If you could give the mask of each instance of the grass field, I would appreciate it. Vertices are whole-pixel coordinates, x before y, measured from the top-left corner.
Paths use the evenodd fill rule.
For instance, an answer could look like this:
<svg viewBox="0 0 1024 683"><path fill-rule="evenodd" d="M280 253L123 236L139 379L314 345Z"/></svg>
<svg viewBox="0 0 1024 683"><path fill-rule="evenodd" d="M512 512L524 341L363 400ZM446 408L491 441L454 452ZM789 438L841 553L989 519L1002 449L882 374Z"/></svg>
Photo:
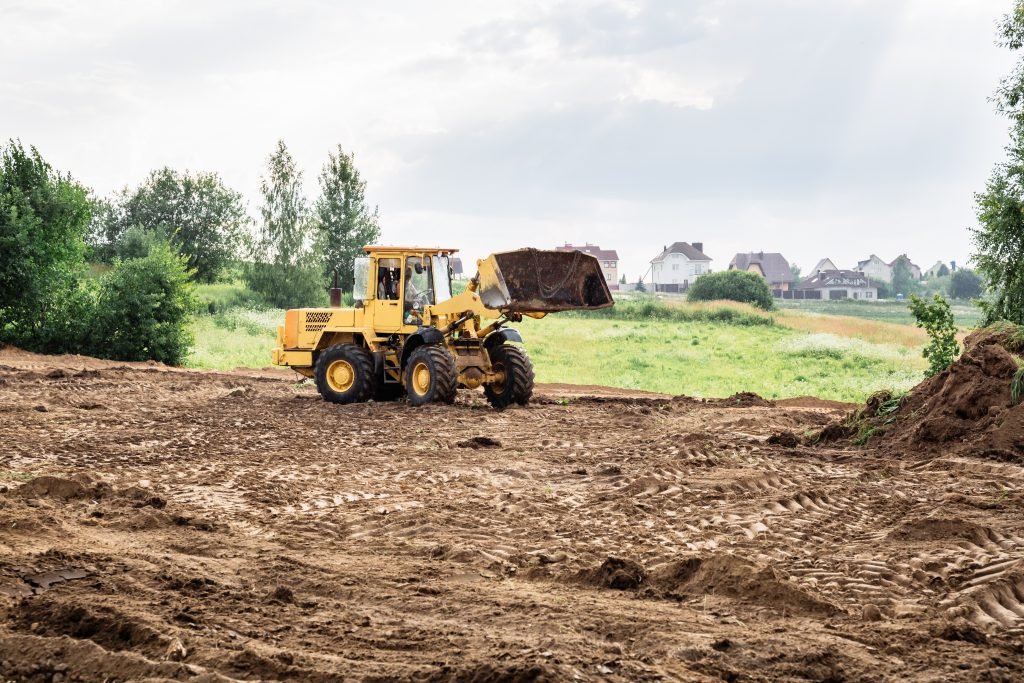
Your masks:
<svg viewBox="0 0 1024 683"><path fill-rule="evenodd" d="M741 391L753 391L769 398L809 395L838 400L860 401L877 389L905 390L920 381L926 364L920 356L920 346L894 336L889 327L912 334L920 333L915 328L852 318L820 316L825 322L794 330L804 314L789 312L768 314L740 304L718 303L674 306L672 312L625 305L598 316L557 315L541 320L526 320L519 326L536 367L538 381L592 384L707 397L722 397ZM238 306L195 317L191 327L197 343L188 363L191 367L224 369L267 366L277 327L283 320L283 311ZM202 299L230 301L238 294L217 284L209 291L199 291ZM723 309L734 312L726 316L715 312ZM746 316L766 321L754 324Z"/></svg>
<svg viewBox="0 0 1024 683"><path fill-rule="evenodd" d="M914 325L914 320L909 311L908 302L891 300L870 302L872 301L847 300L819 301L809 300L799 301L775 300L782 312L790 311L831 316L845 316L904 325ZM952 301L951 306L957 325L962 329L973 329L981 322L981 310L973 304L962 301Z"/></svg>

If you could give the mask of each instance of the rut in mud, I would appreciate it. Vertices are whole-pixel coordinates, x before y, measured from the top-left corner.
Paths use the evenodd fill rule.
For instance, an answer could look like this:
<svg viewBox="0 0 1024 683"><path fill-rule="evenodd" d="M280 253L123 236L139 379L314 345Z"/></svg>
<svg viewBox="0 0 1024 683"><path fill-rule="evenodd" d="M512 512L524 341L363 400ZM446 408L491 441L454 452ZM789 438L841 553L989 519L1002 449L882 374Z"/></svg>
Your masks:
<svg viewBox="0 0 1024 683"><path fill-rule="evenodd" d="M287 375L270 372L204 373L0 351L0 436L5 444L0 483L0 672L13 680L168 678L515 680L613 679L758 680L1016 680L1024 676L1024 469L1019 462L978 458L966 449L799 445L807 436L849 413L851 407L810 399L769 402L747 395L709 402L567 387L540 387L535 405L497 413L476 394L462 392L456 405L414 409L402 403L331 406Z"/></svg>

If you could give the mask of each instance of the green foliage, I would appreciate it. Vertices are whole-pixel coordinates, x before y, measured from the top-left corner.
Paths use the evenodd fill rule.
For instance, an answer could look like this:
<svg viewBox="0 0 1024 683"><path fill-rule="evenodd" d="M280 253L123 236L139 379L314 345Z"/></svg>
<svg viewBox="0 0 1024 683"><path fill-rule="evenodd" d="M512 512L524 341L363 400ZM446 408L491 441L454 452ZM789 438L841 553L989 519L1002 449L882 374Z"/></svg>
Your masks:
<svg viewBox="0 0 1024 683"><path fill-rule="evenodd" d="M955 299L975 299L981 296L983 288L983 284L982 280L973 270L967 269L961 269L952 274L949 283L949 295Z"/></svg>
<svg viewBox="0 0 1024 683"><path fill-rule="evenodd" d="M1012 403L1015 405L1019 404L1024 397L1024 367L1020 367L1015 374L1011 383L1011 395Z"/></svg>
<svg viewBox="0 0 1024 683"><path fill-rule="evenodd" d="M891 289L894 294L898 294L911 295L917 292L919 288L918 282L914 279L909 260L905 255L901 255L894 261Z"/></svg>
<svg viewBox="0 0 1024 683"><path fill-rule="evenodd" d="M773 310L774 304L771 292L765 279L754 273L737 270L729 270L700 276L690 287L688 293L688 301L732 300L750 304L766 310Z"/></svg>
<svg viewBox="0 0 1024 683"><path fill-rule="evenodd" d="M937 277L946 277L950 275L950 270L948 266L944 263L942 263L936 274Z"/></svg>
<svg viewBox="0 0 1024 683"><path fill-rule="evenodd" d="M790 266L790 267L793 278L794 283L799 282L801 278L801 268L797 264L793 263Z"/></svg>
<svg viewBox="0 0 1024 683"><path fill-rule="evenodd" d="M119 241L113 245L114 257L123 261L147 256L154 247L168 243L167 237L160 228L152 230L136 225L128 228L122 235Z"/></svg>
<svg viewBox="0 0 1024 683"><path fill-rule="evenodd" d="M645 293L647 290L642 279L639 279L636 284L635 291L641 293Z"/></svg>
<svg viewBox="0 0 1024 683"><path fill-rule="evenodd" d="M131 191L126 188L110 202L95 201L96 219L90 229L90 240L97 256L118 256L124 249L118 244L127 237L133 225L152 233L169 237L177 250L187 257L188 265L199 282L213 282L230 261L238 255L245 229L249 221L241 195L226 187L217 174L180 172L166 167L152 172L139 187Z"/></svg>
<svg viewBox="0 0 1024 683"><path fill-rule="evenodd" d="M323 305L327 300L321 268L313 248L314 230L315 226L302 190L302 175L282 139L268 160L268 175L261 180L261 191L263 195L262 218L258 231L249 244L250 263L246 264L243 277L248 287L259 295L271 306L289 308Z"/></svg>
<svg viewBox="0 0 1024 683"><path fill-rule="evenodd" d="M681 306L670 306L652 298L644 297L631 300L619 301L612 307L590 311L579 311L560 313L559 317L596 318L605 318L621 320L679 322L709 322L743 326L770 326L774 324L773 318L767 315L761 315L725 306L717 308L689 308Z"/></svg>
<svg viewBox="0 0 1024 683"><path fill-rule="evenodd" d="M84 271L85 236L90 220L90 208L86 191L68 175L59 173L46 163L34 147L27 150L18 142L12 140L0 150L0 342L11 343L30 350L47 350L76 324L77 306L83 295L79 291L79 280Z"/></svg>
<svg viewBox="0 0 1024 683"><path fill-rule="evenodd" d="M916 325L924 329L928 334L930 341L922 354L930 363L930 367L926 375L932 376L943 371L951 365L959 353L959 345L956 340L957 329L953 315L948 303L940 294L935 294L931 302L912 294L909 307L916 320Z"/></svg>
<svg viewBox="0 0 1024 683"><path fill-rule="evenodd" d="M619 283L621 285L627 284L626 274L622 274L620 278Z"/></svg>
<svg viewBox="0 0 1024 683"><path fill-rule="evenodd" d="M972 258L993 295L980 303L986 314L986 324L1002 319L1024 324L1024 182L1024 58L1019 58L1013 72L1001 82L995 97L997 108L1011 120L1011 142L1006 146L1007 159L994 169L983 192L976 194L976 213L979 226L971 230L975 249ZM1024 47L1024 1L1016 0L1012 11L1005 16L1000 27L998 43L1016 53Z"/></svg>
<svg viewBox="0 0 1024 683"><path fill-rule="evenodd" d="M154 244L145 257L115 262L114 268L101 282L90 332L91 351L96 357L135 361L151 359L173 365L180 365L186 358L193 340L188 332L187 321L195 306L194 287L191 282L186 258L176 253L169 244Z"/></svg>
<svg viewBox="0 0 1024 683"><path fill-rule="evenodd" d="M354 163L354 156L346 153L339 145L336 152L330 153L319 177L321 195L315 206L315 213L318 220L316 237L317 251L322 259L325 281L331 282L336 269L339 275L339 284L344 291L351 292L353 285L353 263L355 258L362 254L362 247L376 242L381 234L377 208L371 212L365 200L366 185Z"/></svg>

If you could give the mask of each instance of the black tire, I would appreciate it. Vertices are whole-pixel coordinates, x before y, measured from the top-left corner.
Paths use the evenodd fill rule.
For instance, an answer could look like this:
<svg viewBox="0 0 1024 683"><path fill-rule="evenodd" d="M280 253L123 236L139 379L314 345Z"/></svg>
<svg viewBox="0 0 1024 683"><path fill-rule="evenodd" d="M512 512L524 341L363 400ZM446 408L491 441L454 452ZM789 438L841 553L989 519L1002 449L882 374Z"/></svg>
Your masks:
<svg viewBox="0 0 1024 683"><path fill-rule="evenodd" d="M414 350L408 360L403 374L406 393L411 405L419 406L431 403L453 403L456 395L458 375L454 357L445 347L434 345L424 345Z"/></svg>
<svg viewBox="0 0 1024 683"><path fill-rule="evenodd" d="M493 370L505 372L505 382L501 384L485 384L484 392L488 401L494 408L501 410L513 404L526 405L532 396L534 385L534 368L525 350L520 347L511 345L501 345L488 350Z"/></svg>
<svg viewBox="0 0 1024 683"><path fill-rule="evenodd" d="M320 353L315 366L315 378L317 389L325 401L342 404L364 402L370 399L374 390L375 380L372 355L365 348L351 344L338 344L325 350Z"/></svg>

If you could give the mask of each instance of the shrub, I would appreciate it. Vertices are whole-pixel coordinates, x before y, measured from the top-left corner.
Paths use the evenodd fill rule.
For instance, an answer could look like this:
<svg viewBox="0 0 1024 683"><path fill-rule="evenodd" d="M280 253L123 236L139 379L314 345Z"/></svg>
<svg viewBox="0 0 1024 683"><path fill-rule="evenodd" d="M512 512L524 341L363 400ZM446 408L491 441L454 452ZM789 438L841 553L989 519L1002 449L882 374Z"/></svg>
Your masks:
<svg viewBox="0 0 1024 683"><path fill-rule="evenodd" d="M975 299L981 296L983 287L982 279L974 271L967 269L960 269L951 276L949 284L949 295L955 299Z"/></svg>
<svg viewBox="0 0 1024 683"><path fill-rule="evenodd" d="M326 305L328 299L319 267L284 264L266 263L251 263L246 265L244 276L244 282L249 289L258 294L266 305L278 308L287 308L312 307Z"/></svg>
<svg viewBox="0 0 1024 683"><path fill-rule="evenodd" d="M123 261L146 257L155 246L167 243L167 238L161 229L149 229L136 225L127 229L112 247L115 257Z"/></svg>
<svg viewBox="0 0 1024 683"><path fill-rule="evenodd" d="M766 310L772 310L774 306L772 294L765 279L757 274L738 270L731 270L715 273L710 273L699 277L688 290L688 301L731 300L750 304Z"/></svg>
<svg viewBox="0 0 1024 683"><path fill-rule="evenodd" d="M959 353L959 346L956 340L957 330L954 317L947 301L940 294L935 294L931 302L912 294L909 307L916 320L916 325L926 330L930 340L923 352L923 356L930 361L930 367L926 374L932 376L941 372L951 365Z"/></svg>
<svg viewBox="0 0 1024 683"><path fill-rule="evenodd" d="M178 255L166 242L153 245L145 257L115 262L114 268L101 282L90 327L90 351L97 357L132 361L153 360L179 366L185 359L193 342L187 326L189 316L196 304L193 286L185 257Z"/></svg>
<svg viewBox="0 0 1024 683"><path fill-rule="evenodd" d="M617 302L614 307L589 311L575 311L558 314L567 317L594 318L605 318L638 321L695 322L706 322L728 324L742 326L772 326L775 320L770 316L752 311L738 310L725 305L718 307L685 307L681 305L671 306L651 298L640 298L635 300Z"/></svg>

